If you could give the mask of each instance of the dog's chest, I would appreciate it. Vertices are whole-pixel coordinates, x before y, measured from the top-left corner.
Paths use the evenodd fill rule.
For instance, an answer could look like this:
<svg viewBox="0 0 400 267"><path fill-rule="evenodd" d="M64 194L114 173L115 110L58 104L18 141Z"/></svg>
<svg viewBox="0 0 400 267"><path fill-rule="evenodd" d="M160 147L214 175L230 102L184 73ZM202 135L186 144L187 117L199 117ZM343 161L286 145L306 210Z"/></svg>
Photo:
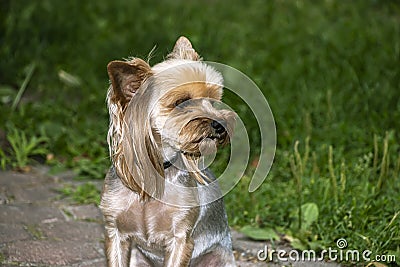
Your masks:
<svg viewBox="0 0 400 267"><path fill-rule="evenodd" d="M126 211L119 214L116 219L118 230L122 233L126 234L139 245L144 248L161 248L167 245L169 241L175 237L186 235L192 231L194 222L197 220L199 210L196 208L183 208L166 205L161 202L155 200L151 200L145 203L137 201L133 202Z"/></svg>

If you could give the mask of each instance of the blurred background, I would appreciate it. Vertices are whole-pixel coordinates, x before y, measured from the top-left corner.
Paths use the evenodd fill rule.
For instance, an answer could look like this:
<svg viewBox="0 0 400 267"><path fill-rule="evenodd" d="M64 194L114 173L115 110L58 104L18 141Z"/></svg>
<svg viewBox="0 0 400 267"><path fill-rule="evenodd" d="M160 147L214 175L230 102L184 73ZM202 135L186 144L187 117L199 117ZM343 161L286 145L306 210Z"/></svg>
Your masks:
<svg viewBox="0 0 400 267"><path fill-rule="evenodd" d="M185 35L204 59L230 65L252 78L265 95L274 114L277 128L277 152L272 169L262 187L252 194L247 191L249 180L258 160L260 142L256 123L246 105L228 93L223 98L245 121L253 145L251 163L243 180L225 197L230 224L253 238L286 241L298 249L335 247L337 238L346 238L351 249L370 249L374 254L391 253L400 258L400 87L400 2L395 0L313 1L256 0L252 1L131 1L119 0L107 1L1 0L0 5L0 162L2 168L29 172L29 166L40 163L50 166L52 172L74 169L77 179L87 179L85 190L68 190L68 194L79 194L83 200L97 202L99 191L89 183L91 179L102 179L110 163L106 141L108 121L105 99L108 82L106 66L109 61L134 56L146 59L155 46L149 63L156 64L170 51L178 36ZM213 167L217 173L221 172L229 153L223 153Z"/></svg>

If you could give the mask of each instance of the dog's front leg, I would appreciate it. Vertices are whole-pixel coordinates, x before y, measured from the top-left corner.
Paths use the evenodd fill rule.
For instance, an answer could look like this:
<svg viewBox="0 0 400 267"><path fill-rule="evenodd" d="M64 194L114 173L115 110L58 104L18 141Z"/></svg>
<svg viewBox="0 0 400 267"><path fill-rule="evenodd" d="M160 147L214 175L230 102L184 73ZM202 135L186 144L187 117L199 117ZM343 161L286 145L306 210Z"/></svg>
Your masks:
<svg viewBox="0 0 400 267"><path fill-rule="evenodd" d="M106 230L105 241L105 249L107 261L107 267L129 267L130 251L131 244L129 239L122 239L117 229Z"/></svg>
<svg viewBox="0 0 400 267"><path fill-rule="evenodd" d="M194 242L192 238L186 237L182 237L180 238L175 238L166 253L164 263L164 267L181 267L188 266L191 259L192 254L194 246Z"/></svg>

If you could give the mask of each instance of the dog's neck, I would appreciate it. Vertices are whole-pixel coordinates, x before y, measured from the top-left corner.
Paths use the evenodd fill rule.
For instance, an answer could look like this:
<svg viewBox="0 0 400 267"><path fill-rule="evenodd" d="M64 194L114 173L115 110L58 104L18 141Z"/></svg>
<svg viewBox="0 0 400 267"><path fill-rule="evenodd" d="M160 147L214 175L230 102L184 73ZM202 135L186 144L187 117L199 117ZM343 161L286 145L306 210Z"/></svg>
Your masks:
<svg viewBox="0 0 400 267"><path fill-rule="evenodd" d="M190 177L195 179L191 179L190 183L179 181L179 183L182 183L186 186L196 186L198 183L203 184L210 182L209 178L205 175L204 170L208 166L204 160L204 156L198 159L188 156L183 152L172 147L167 145L165 145L162 152L163 156L163 166L165 173L165 179L173 181L178 171L185 176Z"/></svg>

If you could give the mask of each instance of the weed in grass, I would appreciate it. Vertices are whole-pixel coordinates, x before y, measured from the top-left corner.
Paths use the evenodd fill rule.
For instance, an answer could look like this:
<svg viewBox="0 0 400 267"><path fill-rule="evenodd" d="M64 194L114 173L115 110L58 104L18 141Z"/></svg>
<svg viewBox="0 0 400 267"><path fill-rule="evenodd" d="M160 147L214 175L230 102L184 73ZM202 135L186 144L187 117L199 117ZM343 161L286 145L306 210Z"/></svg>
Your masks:
<svg viewBox="0 0 400 267"><path fill-rule="evenodd" d="M333 150L332 146L329 146L328 166L331 181L331 185L334 202L337 203L338 201L338 197L337 182L333 164Z"/></svg>
<svg viewBox="0 0 400 267"><path fill-rule="evenodd" d="M394 172L394 176L393 174L394 179L398 179L399 178L400 170L400 153L399 155L396 162L396 166Z"/></svg>
<svg viewBox="0 0 400 267"><path fill-rule="evenodd" d="M7 259L4 254L0 252L0 263L2 263L3 264L6 259Z"/></svg>
<svg viewBox="0 0 400 267"><path fill-rule="evenodd" d="M379 153L378 155L379 151L378 142L378 137L375 133L374 135L373 143L374 145L374 149L373 166L374 172L377 172L378 161Z"/></svg>
<svg viewBox="0 0 400 267"><path fill-rule="evenodd" d="M75 158L72 163L71 166L77 175L77 179L103 179L106 171L106 168L108 161L107 159L96 159L92 160L89 158Z"/></svg>
<svg viewBox="0 0 400 267"><path fill-rule="evenodd" d="M46 142L48 142L48 138L44 136L28 136L24 131L13 128L7 135L7 139L11 146L10 155L8 160L12 166L14 168L18 170L24 170L28 165L30 161L30 157L36 155L45 155L48 151L46 148ZM3 152L1 153L5 156ZM4 159L2 164L4 164Z"/></svg>
<svg viewBox="0 0 400 267"><path fill-rule="evenodd" d="M92 203L98 205L100 202L100 192L94 184L89 182L86 182L85 184L79 185L75 187L68 185L65 186L59 190L61 194L65 197L68 197L78 204L88 204Z"/></svg>
<svg viewBox="0 0 400 267"><path fill-rule="evenodd" d="M6 169L7 161L8 160L5 153L4 152L0 146L0 166L2 170L5 170Z"/></svg>
<svg viewBox="0 0 400 267"><path fill-rule="evenodd" d="M21 98L27 87L27 86L31 79L33 74L36 67L36 63L32 63L28 68L26 77L21 85L15 98L12 104L11 109L13 111L15 111L21 99Z"/></svg>
<svg viewBox="0 0 400 267"><path fill-rule="evenodd" d="M303 167L303 163L300 155L298 151L298 147L299 141L296 141L294 147L294 155L295 156L291 155L290 160L291 169L296 181L298 198L298 229L302 229L302 211L301 207L303 202L302 197L302 185Z"/></svg>
<svg viewBox="0 0 400 267"><path fill-rule="evenodd" d="M340 194L341 200L343 200L345 196L346 192L346 167L344 159L341 164L340 171L340 183L341 187Z"/></svg>
<svg viewBox="0 0 400 267"><path fill-rule="evenodd" d="M389 136L387 132L383 143L383 153L382 160L380 166L380 173L378 181L376 187L378 191L380 191L386 178L388 174L389 162L388 148Z"/></svg>
<svg viewBox="0 0 400 267"><path fill-rule="evenodd" d="M38 226L39 225L33 224L28 224L30 225L25 225L24 228L31 236L32 238L36 240L45 239L45 237L43 233Z"/></svg>

